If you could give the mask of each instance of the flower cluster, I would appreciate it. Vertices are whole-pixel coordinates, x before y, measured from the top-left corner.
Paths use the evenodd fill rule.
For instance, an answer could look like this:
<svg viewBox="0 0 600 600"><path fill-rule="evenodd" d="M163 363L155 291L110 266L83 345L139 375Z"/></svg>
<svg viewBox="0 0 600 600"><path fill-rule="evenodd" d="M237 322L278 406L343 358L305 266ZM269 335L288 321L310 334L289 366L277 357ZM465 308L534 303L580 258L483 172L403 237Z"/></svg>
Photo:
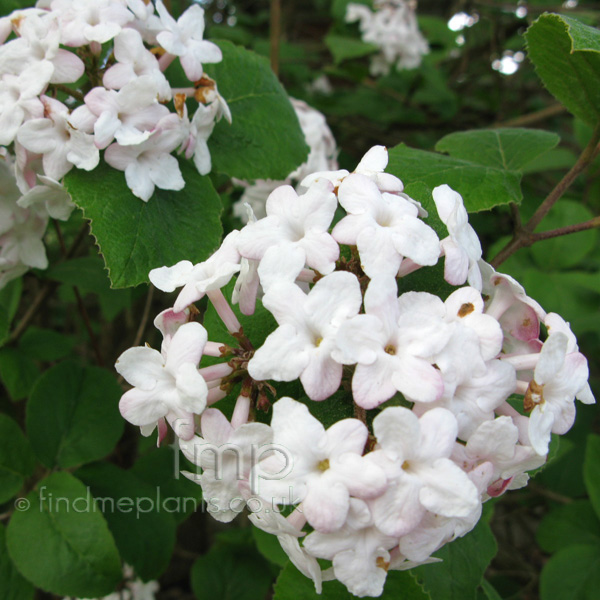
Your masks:
<svg viewBox="0 0 600 600"><path fill-rule="evenodd" d="M268 197L265 216L228 235L215 253L202 264L185 261L150 272L153 285L168 293L182 287L173 305L154 320L164 339L160 351L144 346L124 351L115 367L133 387L121 397L120 412L147 435L157 428L160 443L170 423L184 454L199 467L199 474L186 474L201 485L208 510L220 521L229 522L246 506L253 524L277 537L293 563L321 589L322 581L337 578L356 596L380 596L389 569L402 569L437 560L431 555L444 544L469 532L480 518L483 501L526 484L529 472L545 463L552 433L564 434L574 422L575 399L592 404L587 364L568 325L557 314L547 314L512 277L498 273L482 260L479 239L469 224L461 196L444 184L433 190L433 201L446 230L440 236L426 222L427 212L406 194L400 179L384 172L388 158L386 149L378 145L369 151L352 174L344 170L313 173L302 181L307 190L301 196L290 186L277 187ZM206 295L236 342L211 341L192 304ZM264 314L266 309L276 322L258 348L244 332L236 315ZM213 405L237 389L237 402L229 418ZM437 272L444 297L421 291L424 281L434 281ZM222 289L237 275L231 301L240 305L235 313ZM272 410L270 425L260 422L262 411ZM328 428L310 412L327 416ZM443 270L426 269L444 260ZM318 560L331 561L324 571Z"/></svg>
<svg viewBox="0 0 600 600"><path fill-rule="evenodd" d="M241 218L243 222L247 222L248 214L245 205L248 204L257 218L265 217L265 206L267 198L274 189L282 185L295 185L296 189L300 189L300 182L308 175L315 172L338 169L337 148L333 135L326 122L324 115L301 100L290 98L291 103L295 111L306 142L310 150L307 160L294 171L284 181L258 180L251 184L241 181L235 182L245 187L243 194L233 207L235 215Z"/></svg>
<svg viewBox="0 0 600 600"><path fill-rule="evenodd" d="M0 154L0 290L12 279L19 277L30 268L46 269L48 265L45 249L42 240L50 217L61 220L67 220L74 206L69 196L59 183L50 178L39 175L37 185L30 187L21 176L18 180L15 171L15 159L5 151Z"/></svg>
<svg viewBox="0 0 600 600"><path fill-rule="evenodd" d="M18 177L32 189L41 176L57 182L74 167L90 171L99 164L101 150L104 159L111 167L125 172L127 184L134 194L147 202L155 188L181 190L185 184L173 152L178 151L193 159L199 173L206 174L211 168L210 154L206 143L216 122L223 116L231 120L229 109L217 90L215 82L204 74L203 64L222 61L219 47L203 39L204 11L197 4L186 10L176 22L160 0L153 3L140 0L39 0L35 8L15 11L0 21L0 146L14 145ZM164 73L174 59L178 59L191 86L183 88L172 88ZM187 115L193 106L193 117Z"/></svg>
<svg viewBox="0 0 600 600"><path fill-rule="evenodd" d="M416 4L415 0L375 0L374 4L375 12L363 4L351 3L347 5L345 18L347 22L354 22L358 21L363 41L376 45L380 49L379 53L372 58L370 70L373 75L387 75L395 64L398 69L412 69L419 66L423 55L429 52L428 43L419 31L415 12Z"/></svg>

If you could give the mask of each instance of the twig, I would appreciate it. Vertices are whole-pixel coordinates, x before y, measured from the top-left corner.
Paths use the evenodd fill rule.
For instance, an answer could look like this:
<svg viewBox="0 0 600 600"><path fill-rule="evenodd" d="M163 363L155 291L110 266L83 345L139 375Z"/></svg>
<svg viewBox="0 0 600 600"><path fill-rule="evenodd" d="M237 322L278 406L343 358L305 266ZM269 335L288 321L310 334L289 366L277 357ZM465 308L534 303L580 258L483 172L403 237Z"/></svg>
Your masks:
<svg viewBox="0 0 600 600"><path fill-rule="evenodd" d="M270 57L271 67L276 76L279 76L279 55L281 31L281 0L271 0L270 5Z"/></svg>
<svg viewBox="0 0 600 600"><path fill-rule="evenodd" d="M532 482L528 484L532 491L553 501L563 504L569 504L573 502L572 498L562 495L551 490L545 488Z"/></svg>
<svg viewBox="0 0 600 600"><path fill-rule="evenodd" d="M79 101L84 103L84 94L77 90L72 89L65 85L57 83L53 83L55 84L51 84L51 87L66 94Z"/></svg>
<svg viewBox="0 0 600 600"><path fill-rule="evenodd" d="M551 230L532 234L533 240L534 242L561 236L567 235L578 232L600 227L600 217L596 217L588 221Z"/></svg>
<svg viewBox="0 0 600 600"><path fill-rule="evenodd" d="M566 108L561 104L557 103L543 109L502 122L495 123L492 127L496 128L523 127L521 126L529 125L566 112Z"/></svg>
<svg viewBox="0 0 600 600"><path fill-rule="evenodd" d="M91 341L98 366L104 366L104 362L99 347L98 341L92 328L90 319L84 304L83 299L77 286L73 285L72 288L76 297L78 308ZM52 221L58 237L60 247L64 258L66 259L68 252L65 245L61 229L57 221L54 218Z"/></svg>
<svg viewBox="0 0 600 600"><path fill-rule="evenodd" d="M497 267L519 249L523 247L529 246L539 239L547 238L537 238L533 232L550 210L580 174L586 169L596 156L599 150L600 134L600 124L595 129L589 142L575 164L550 193L538 208L524 227L516 227L512 240L490 261L492 266Z"/></svg>
<svg viewBox="0 0 600 600"><path fill-rule="evenodd" d="M144 308L141 321L137 331L134 339L133 346L139 346L144 332L146 327L150 312L154 291L154 286L150 284L148 291Z"/></svg>

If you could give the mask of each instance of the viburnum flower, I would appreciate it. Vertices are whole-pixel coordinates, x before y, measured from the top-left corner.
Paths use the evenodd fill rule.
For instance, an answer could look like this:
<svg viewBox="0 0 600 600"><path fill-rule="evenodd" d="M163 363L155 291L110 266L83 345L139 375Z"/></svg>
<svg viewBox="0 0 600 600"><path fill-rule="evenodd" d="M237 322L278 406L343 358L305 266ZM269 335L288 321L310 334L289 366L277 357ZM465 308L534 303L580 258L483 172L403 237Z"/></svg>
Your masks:
<svg viewBox="0 0 600 600"><path fill-rule="evenodd" d="M152 283L158 288L166 292L171 292L179 287L183 287L173 307L175 311L179 312L194 302L201 299L207 292L218 290L229 282L231 278L240 268L240 257L235 243L240 232L233 231L226 237L221 246L210 258L203 262L194 265L189 261L182 261L171 267L162 267L152 270L149 276Z"/></svg>
<svg viewBox="0 0 600 600"><path fill-rule="evenodd" d="M0 49L0 72L17 74L23 71L24 64L28 68L37 62L49 63L53 69L46 69L48 79L44 83L72 83L78 80L84 73L84 62L74 53L59 47L61 34L55 18L50 13L40 12L29 12L24 18L15 20L18 37Z"/></svg>
<svg viewBox="0 0 600 600"><path fill-rule="evenodd" d="M387 470L388 488L384 493L370 502L375 523L382 532L394 536L404 535L416 527L427 510L445 517L466 517L475 509L480 501L477 489L464 472L449 458L453 450L457 435L457 423L451 412L441 408L432 409L419 418L406 408L390 407L381 412L374 420L373 425L379 448L383 449L383 457L391 462Z"/></svg>
<svg viewBox="0 0 600 600"><path fill-rule="evenodd" d="M38 175L39 185L35 186L19 198L17 204L23 208L31 208L43 217L48 216L54 219L66 221L74 209L75 205L63 185L49 177L42 175Z"/></svg>
<svg viewBox="0 0 600 600"><path fill-rule="evenodd" d="M89 171L94 169L98 165L100 158L98 149L95 145L93 136L81 131L70 121L68 108L60 102L52 98L42 96L45 118L31 119L24 123L19 130L17 137L19 143L32 152L43 155L43 162L44 174L55 181L60 179L75 166L81 169Z"/></svg>
<svg viewBox="0 0 600 600"><path fill-rule="evenodd" d="M327 533L316 531L307 536L303 545L314 556L332 561L334 576L345 585L352 594L359 597L381 595L387 575L387 570L391 560L390 549L397 545L397 537L386 535L374 526L372 516L365 501L351 497L347 519L343 527L335 532Z"/></svg>
<svg viewBox="0 0 600 600"><path fill-rule="evenodd" d="M294 283L273 284L263 298L263 304L274 316L279 326L256 352L248 365L249 374L255 380L274 379L285 382L299 378L308 396L314 400L323 400L335 392L339 386L342 375L342 365L332 357L337 331L343 322L357 313L361 303L360 287L357 278L350 273L335 272L319 280L307 295Z"/></svg>
<svg viewBox="0 0 600 600"><path fill-rule="evenodd" d="M271 443L274 431L267 425L260 423L245 423L235 428L218 409L208 409L203 412L201 419L201 437L197 435L189 440L180 440L180 447L186 458L196 465L202 467L202 475L184 472L189 479L201 485L204 497L208 503L207 510L218 521L229 522L237 516L245 504L245 500L239 486L245 479L246 485L253 462L255 449Z"/></svg>
<svg viewBox="0 0 600 600"><path fill-rule="evenodd" d="M107 163L114 168L125 171L125 176L128 186L135 195L146 202L150 199L156 187L169 190L182 190L185 185L177 159L170 154L181 144L184 133L180 127L179 117L173 114L169 114L157 123L150 139L131 145L111 144L106 150L104 157Z"/></svg>
<svg viewBox="0 0 600 600"><path fill-rule="evenodd" d="M180 326L174 334L166 351L162 353L145 346L130 348L119 357L115 366L116 370L134 387L123 395L120 402L120 411L124 418L133 424L142 427L153 429L160 419L166 418L177 435L184 440L191 439L195 433L194 414L201 414L206 407L208 388L197 367L207 340L207 331L198 323L192 322Z"/></svg>
<svg viewBox="0 0 600 600"><path fill-rule="evenodd" d="M303 194L299 196L291 186L281 186L271 193L266 204L266 217L254 223L250 223L239 232L238 247L240 254L246 258L260 261L269 247L285 243L290 243L302 248L305 253L307 265L323 274L333 272L339 253L339 247L327 230L333 219L337 204L331 183L324 180L313 185Z"/></svg>
<svg viewBox="0 0 600 600"><path fill-rule="evenodd" d="M172 96L171 88L165 76L160 70L158 59L144 46L141 34L134 29L126 28L121 31L114 41L114 55L117 62L104 72L103 81L104 86L109 89L120 89L130 82L145 75L151 77L156 85L156 89L159 101L169 101Z"/></svg>
<svg viewBox="0 0 600 600"><path fill-rule="evenodd" d="M519 434L518 429L509 416L500 416L482 423L477 428L468 438L466 445L456 444L452 454L452 459L468 473L477 468L484 463L489 463L492 467L489 472L489 476L483 483L484 487L494 496L500 495L493 486L499 480L502 484L500 493L504 492L510 485L516 476L539 467L545 462L545 456L540 456L530 447L519 444ZM525 485L526 481L519 481L521 487Z"/></svg>
<svg viewBox="0 0 600 600"><path fill-rule="evenodd" d="M321 595L322 589L322 574L321 569L315 557L308 553L299 543L298 539L306 534L301 529L307 520L295 511L287 519L277 511L268 509L258 511L252 510L248 518L258 528L277 537L282 548L299 571L314 582L316 592Z"/></svg>
<svg viewBox="0 0 600 600"><path fill-rule="evenodd" d="M532 409L529 422L529 435L533 448L541 455L547 455L551 432L562 434L569 430L575 419L574 397L586 384L589 374L586 358L578 352L567 353L568 337L559 331L549 336L542 348L534 372L534 376L525 394L525 407Z"/></svg>
<svg viewBox="0 0 600 600"><path fill-rule="evenodd" d="M418 207L404 198L395 194L381 193L376 183L364 175L352 174L345 178L339 187L338 197L340 204L348 214L333 228L332 235L339 243L358 246L362 268L369 277L384 276L395 276L405 256L422 265L432 265L437 262L439 255L439 241L435 232L418 217Z"/></svg>
<svg viewBox="0 0 600 600"><path fill-rule="evenodd" d="M13 142L19 128L26 118L39 118L43 116L44 108L38 97L45 88L53 70L53 66L48 62L39 62L29 67L18 75L4 74L0 80L0 145L7 145Z"/></svg>
<svg viewBox="0 0 600 600"><path fill-rule="evenodd" d="M168 53L178 56L185 73L190 81L199 81L204 73L202 63L214 63L222 61L222 52L214 43L203 40L204 26L204 11L199 5L193 5L182 14L177 21L169 14L161 0L156 0L156 9L166 29L157 35L157 41Z"/></svg>
<svg viewBox="0 0 600 600"><path fill-rule="evenodd" d="M97 87L91 90L85 97L85 106L80 107L74 112L74 116L82 123L92 123L97 146L101 149L106 148L114 138L121 146L128 145L138 145L147 140L161 119L166 116L174 117L177 115L171 115L166 107L157 102L158 89L155 81L150 75L144 75L127 83L118 91Z"/></svg>
<svg viewBox="0 0 600 600"><path fill-rule="evenodd" d="M479 269L478 262L482 256L482 251L478 236L468 222L468 215L461 196L447 185L435 187L432 193L440 218L447 227L449 235L440 242L445 257L444 276L447 282L456 285L460 285L468 281L471 286L478 290L482 290L482 277Z"/></svg>
<svg viewBox="0 0 600 600"><path fill-rule="evenodd" d="M355 402L360 406L368 409L376 407L399 391L412 401L431 402L440 398L444 388L442 376L429 359L443 348L450 338L451 330L440 318L421 308L418 297L412 307L404 305L402 310L398 299L395 278L381 277L371 280L364 297L365 313L354 317L341 325L337 340L337 349L334 353L335 359L346 364L358 363L352 379L352 391Z"/></svg>
<svg viewBox="0 0 600 600"><path fill-rule="evenodd" d="M127 8L124 3L111 0L53 0L51 6L53 11L57 12L61 29L62 43L68 46L78 47L93 42L102 44L114 38L126 24L133 20L134 16Z"/></svg>
<svg viewBox="0 0 600 600"><path fill-rule="evenodd" d="M319 531L327 533L339 530L346 521L350 503L350 496L364 498L375 497L385 489L387 479L382 469L361 457L368 435L366 425L355 419L346 419L339 421L327 430L318 420L310 415L307 406L285 396L274 404L271 424L274 434L274 443L290 452L294 467L285 477L259 480L259 489L253 491L262 497L286 504L302 502L302 511L311 525ZM276 453L259 463L260 473L281 473L290 458Z"/></svg>

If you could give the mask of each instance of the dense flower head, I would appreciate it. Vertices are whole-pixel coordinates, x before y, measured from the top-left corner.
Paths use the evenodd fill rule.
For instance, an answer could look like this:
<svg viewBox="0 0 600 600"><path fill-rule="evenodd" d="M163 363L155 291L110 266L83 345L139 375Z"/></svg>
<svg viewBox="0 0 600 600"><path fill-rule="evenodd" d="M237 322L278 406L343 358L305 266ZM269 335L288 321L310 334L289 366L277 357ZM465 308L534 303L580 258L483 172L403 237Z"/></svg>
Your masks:
<svg viewBox="0 0 600 600"><path fill-rule="evenodd" d="M231 121L231 114L214 81L204 75L203 64L221 62L222 54L217 45L203 39L205 11L198 5L190 6L176 22L160 0L155 4L138 0L40 0L35 8L15 11L0 21L0 146L23 146L30 154L17 164L20 171L35 170L34 174L60 180L73 168L92 170L104 159L111 167L125 172L126 181L133 194L145 201L149 200L155 188L177 190L185 185L174 152L182 152L193 161L202 175L211 170L210 154L206 145L215 123L223 117ZM173 88L163 73L174 60L179 61L189 81L189 87ZM94 57L86 65L80 56ZM77 83L79 88L63 85Z"/></svg>
<svg viewBox="0 0 600 600"><path fill-rule="evenodd" d="M351 3L347 5L345 18L347 22L358 22L363 41L376 45L380 51L371 60L370 70L373 75L387 75L394 66L398 69L413 69L419 66L423 55L429 52L428 43L419 31L415 11L416 2L409 0L375 0L373 10L363 4Z"/></svg>
<svg viewBox="0 0 600 600"><path fill-rule="evenodd" d="M148 434L157 427L160 444L169 422L186 457L199 469L186 475L201 486L209 510L219 521L230 521L246 506L253 524L276 536L293 563L321 590L323 580L338 579L357 597L382 595L388 569L404 569L438 560L432 555L445 544L468 533L478 523L485 500L527 484L528 473L545 463L552 434L564 434L573 424L576 399L592 404L587 363L568 324L557 315L545 312L514 279L502 274L481 260L481 248L459 193L444 185L434 188L431 201L440 215L438 231L429 226L422 204L407 195L400 179L386 172L387 150L379 145L368 152L352 174L344 170L320 171L305 176L301 193L287 184L275 188L267 198L264 217L257 219L249 208L247 225L229 234L214 254L198 265L185 261L151 271L150 280L165 293L181 288L173 307L162 312L154 323L164 336L160 352L147 347L131 348L120 357L116 367L133 387L120 401L123 416ZM454 290L443 297L421 289L435 276ZM194 303L207 296L210 305L205 327L195 321ZM214 405L228 396L236 401L231 417ZM272 414L269 426L257 418L260 410ZM426 273L442 259L444 268ZM213 326L218 314L225 328Z"/></svg>
<svg viewBox="0 0 600 600"><path fill-rule="evenodd" d="M66 220L74 207L61 181L73 168L91 171L102 161L123 173L132 194L148 202L156 189L179 190L186 186L175 154L184 154L203 176L211 171L211 158L207 143L216 123L223 117L231 123L231 114L214 81L204 74L202 64L222 61L222 54L217 45L203 39L204 10L194 4L175 21L160 0L155 4L138 0L39 0L36 8L18 10L0 19L0 175L3 184L0 241L0 288L32 267L43 269L48 266L42 240L49 218ZM177 59L190 81L188 88L173 88L163 72Z"/></svg>

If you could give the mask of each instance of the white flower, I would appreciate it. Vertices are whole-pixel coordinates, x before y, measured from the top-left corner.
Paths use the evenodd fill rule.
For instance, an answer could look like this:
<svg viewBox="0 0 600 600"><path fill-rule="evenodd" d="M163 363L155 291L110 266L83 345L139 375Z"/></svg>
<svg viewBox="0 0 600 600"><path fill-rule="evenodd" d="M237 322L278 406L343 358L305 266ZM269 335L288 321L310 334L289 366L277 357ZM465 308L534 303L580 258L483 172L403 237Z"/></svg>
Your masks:
<svg viewBox="0 0 600 600"><path fill-rule="evenodd" d="M565 434L573 424L575 416L575 395L586 385L589 374L586 358L578 352L567 353L568 337L559 331L550 335L543 346L534 372L534 376L527 389L524 402L526 408L532 408L529 423L529 436L533 447L538 454L547 455L551 432Z"/></svg>
<svg viewBox="0 0 600 600"><path fill-rule="evenodd" d="M427 42L418 29L418 25L415 13L415 4L406 0L389 0L385 2L375 2L375 9L373 13L367 6L351 3L347 5L345 20L349 22L359 21L363 41L374 44L380 48L380 53L374 56L371 61L370 70L373 75L387 75L394 63L398 69L412 69L418 67L422 60L422 56L430 52Z"/></svg>
<svg viewBox="0 0 600 600"><path fill-rule="evenodd" d="M201 485L208 512L217 520L223 522L230 522L240 513L245 501L239 486L242 481L247 481L257 449L272 442L273 432L269 426L261 423L246 423L235 429L218 409L208 409L203 412L201 419L201 429L202 437L196 435L188 441L180 440L180 447L186 458L196 465L202 467L203 473L199 476L193 473L183 472L189 479Z"/></svg>
<svg viewBox="0 0 600 600"><path fill-rule="evenodd" d="M120 32L122 27L134 19L133 14L126 8L125 3L113 0L52 0L52 10L58 12L61 35L61 40L64 45L76 47L82 46L92 42L102 44L112 39Z"/></svg>
<svg viewBox="0 0 600 600"><path fill-rule="evenodd" d="M94 169L98 164L100 159L98 149L95 145L93 136L85 133L71 123L68 108L60 102L42 95L46 118L32 119L24 123L19 130L17 136L18 142L31 152L43 155L43 162L44 174L48 177L57 181L70 171L73 166L89 171Z"/></svg>
<svg viewBox="0 0 600 600"><path fill-rule="evenodd" d="M445 258L444 279L453 285L462 285L467 279L471 286L480 291L482 287L482 277L479 269L478 262L482 256L481 244L477 235L468 222L468 215L461 196L447 185L442 185L435 188L432 193L440 219L448 227L449 236L440 242Z"/></svg>
<svg viewBox="0 0 600 600"><path fill-rule="evenodd" d="M250 259L261 260L268 248L284 243L290 243L303 249L306 257L306 264L323 274L330 273L334 270L335 262L339 256L339 247L328 231L337 206L336 198L333 192L333 186L327 181L323 180L314 184L303 194L299 196L291 186L282 186L274 190L267 200L266 207L267 216L255 223L250 223L239 232L238 247L241 255Z"/></svg>
<svg viewBox="0 0 600 600"><path fill-rule="evenodd" d="M347 522L340 530L332 533L324 533L316 531L308 535L304 541L304 548L316 557L332 560L335 577L346 586L351 593L358 597L371 596L381 596L391 558L389 550L397 545L397 538L383 534L373 524L373 519L365 502L352 497Z"/></svg>
<svg viewBox="0 0 600 600"><path fill-rule="evenodd" d="M326 430L320 422L310 414L306 405L289 398L282 398L274 404L271 425L274 432L274 442L292 456L284 456L277 451L258 465L261 473L280 474L291 459L293 467L285 477L259 480L259 488L254 491L264 498L283 504L302 502L302 511L311 526L321 532L331 532L340 529L345 522L350 504L350 496L365 498L373 497L385 490L386 480L383 470L373 463L366 460L361 456L369 434L366 426L357 419L346 419L339 421Z"/></svg>
<svg viewBox="0 0 600 600"><path fill-rule="evenodd" d="M48 177L42 175L38 175L38 179L41 184L35 186L18 199L17 204L23 208L33 208L41 217L48 216L54 219L67 221L75 206L70 196L62 184Z"/></svg>
<svg viewBox="0 0 600 600"><path fill-rule="evenodd" d="M194 302L202 298L207 292L219 289L226 285L234 274L239 271L240 267L239 263L240 257L235 244L239 231L232 231L224 240L219 249L204 262L193 265L190 261L184 260L171 267L161 267L150 271L149 277L151 282L158 288L166 292L171 292L179 287L184 286L174 305L174 311L179 312Z"/></svg>
<svg viewBox="0 0 600 600"><path fill-rule="evenodd" d="M109 89L121 89L128 83L142 76L146 75L152 78L156 85L158 100L167 101L172 97L171 88L166 78L160 70L158 61L154 55L145 47L140 33L134 29L126 28L120 32L114 41L114 53L117 63L110 67L103 76L103 85Z"/></svg>
<svg viewBox="0 0 600 600"><path fill-rule="evenodd" d="M180 326L174 334L166 351L162 353L145 346L130 348L119 357L115 366L116 370L134 387L122 396L119 407L124 418L133 424L143 427L152 427L164 416L180 439L188 440L193 437L195 428L193 415L202 413L206 406L208 388L197 367L207 340L207 331L198 323L192 322Z"/></svg>
<svg viewBox="0 0 600 600"><path fill-rule="evenodd" d="M221 50L214 43L203 40L204 26L204 11L199 5L194 5L189 8L175 21L168 12L161 0L156 0L156 9L166 29L157 35L157 42L169 53L180 57L180 61L186 75L190 81L199 81L204 73L202 63L216 63L222 60Z"/></svg>
<svg viewBox="0 0 600 600"><path fill-rule="evenodd" d="M279 381L291 381L299 377L308 396L314 400L323 400L335 392L340 385L343 366L332 358L331 353L334 348L337 331L344 321L358 312L361 302L361 295L358 281L354 275L346 272L335 272L319 280L307 295L296 285L288 282L272 284L262 301L264 305L274 316L280 326L267 337L263 345L255 353L248 366L249 373L254 380L273 379Z"/></svg>
<svg viewBox="0 0 600 600"><path fill-rule="evenodd" d="M373 425L379 448L384 451L383 455L391 464L387 472L389 483L385 493L370 502L376 526L384 533L395 536L405 535L415 528L427 511L447 517L467 517L479 504L479 494L475 486L461 469L449 458L454 448L457 434L457 423L452 413L442 408L436 408L426 413L419 419L410 410L400 407L390 407L381 412L374 420Z"/></svg>
<svg viewBox="0 0 600 600"><path fill-rule="evenodd" d="M426 294L415 296L413 303L399 303L396 281L390 277L372 279L365 294L365 314L358 315L342 324L337 339L338 350L334 353L335 360L348 364L358 363L352 381L352 391L355 402L361 407L369 409L376 407L399 391L412 401L431 402L440 398L444 388L442 376L429 359L443 348L450 338L451 330L428 306L427 298L436 299L443 314L443 304L439 298Z"/></svg>
<svg viewBox="0 0 600 600"><path fill-rule="evenodd" d="M23 121L28 118L39 118L43 116L44 108L38 97L46 87L53 71L53 65L48 62L39 62L25 69L20 75L4 74L0 82L0 145L8 145L13 141Z"/></svg>
<svg viewBox="0 0 600 600"><path fill-rule="evenodd" d="M384 276L396 276L404 256L421 265L435 265L439 256L439 239L431 228L418 218L418 207L404 198L395 194L381 193L376 183L365 175L354 174L346 177L340 186L338 193L339 204L349 213L333 228L332 236L340 243L358 246L362 268L369 277Z"/></svg>
<svg viewBox="0 0 600 600"><path fill-rule="evenodd" d="M154 192L155 188L180 191L185 185L177 159L169 154L179 146L185 133L180 126L180 118L174 114L170 114L156 123L156 129L150 139L131 145L111 144L106 150L104 157L107 163L114 168L125 172L126 183L133 193L144 201L148 201Z"/></svg>

